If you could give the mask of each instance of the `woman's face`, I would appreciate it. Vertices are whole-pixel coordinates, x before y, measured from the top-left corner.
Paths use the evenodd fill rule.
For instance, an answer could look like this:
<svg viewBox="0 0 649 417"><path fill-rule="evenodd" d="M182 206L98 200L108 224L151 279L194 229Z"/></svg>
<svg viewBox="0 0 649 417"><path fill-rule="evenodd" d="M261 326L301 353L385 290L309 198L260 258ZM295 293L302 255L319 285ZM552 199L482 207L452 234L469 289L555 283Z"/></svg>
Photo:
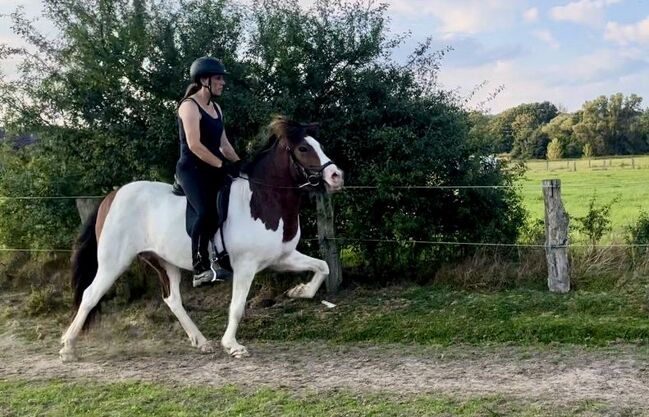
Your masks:
<svg viewBox="0 0 649 417"><path fill-rule="evenodd" d="M223 89L225 85L225 80L223 75L215 75L210 77L208 81L211 85L211 90L213 95L220 96L222 93Z"/></svg>

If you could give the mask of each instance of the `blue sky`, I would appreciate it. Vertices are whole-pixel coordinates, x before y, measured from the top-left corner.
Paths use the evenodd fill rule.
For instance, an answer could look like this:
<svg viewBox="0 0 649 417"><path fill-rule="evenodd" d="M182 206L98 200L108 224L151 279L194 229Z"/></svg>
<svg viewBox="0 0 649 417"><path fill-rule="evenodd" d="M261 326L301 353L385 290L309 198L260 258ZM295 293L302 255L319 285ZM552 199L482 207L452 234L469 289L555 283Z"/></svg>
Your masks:
<svg viewBox="0 0 649 417"><path fill-rule="evenodd" d="M395 59L402 60L418 42L431 35L437 48L450 46L454 49L443 59L439 80L444 88L456 90L467 98L476 85L486 82L485 86L475 92L467 106L495 112L523 103L548 100L570 111L577 110L587 100L620 92L627 94L635 93L645 98L644 107L649 106L649 0L550 0L542 1L520 0L384 0L389 6L390 29L393 33L412 32L412 38L395 53ZM37 16L41 8L40 0L1 0L0 14L7 14L21 4L29 16ZM21 43L10 33L8 17L0 19L0 41L15 45ZM15 70L15 62L2 65L2 71L10 77ZM492 100L485 103L486 98L501 85L505 88ZM52 28L42 21L38 26L47 33L53 34ZM300 0L307 7L312 0Z"/></svg>

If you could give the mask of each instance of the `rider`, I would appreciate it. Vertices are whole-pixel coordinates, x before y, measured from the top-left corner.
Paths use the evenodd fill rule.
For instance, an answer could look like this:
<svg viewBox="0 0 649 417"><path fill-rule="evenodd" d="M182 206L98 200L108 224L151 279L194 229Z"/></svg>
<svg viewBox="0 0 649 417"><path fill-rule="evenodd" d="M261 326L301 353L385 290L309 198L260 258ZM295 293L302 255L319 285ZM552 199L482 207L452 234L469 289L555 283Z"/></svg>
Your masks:
<svg viewBox="0 0 649 417"><path fill-rule="evenodd" d="M230 273L217 266L215 270L209 257L208 247L210 240L216 232L218 217L216 205L216 196L226 177L226 170L223 164L232 163L239 164L240 159L226 136L221 109L214 99L222 94L225 83L224 77L227 73L222 63L217 59L205 56L195 60L190 67L190 76L191 82L178 108L180 147L180 157L176 166L176 178L186 193L187 201L186 227L192 242L192 257L194 273L193 283L195 287L204 283L215 281Z"/></svg>

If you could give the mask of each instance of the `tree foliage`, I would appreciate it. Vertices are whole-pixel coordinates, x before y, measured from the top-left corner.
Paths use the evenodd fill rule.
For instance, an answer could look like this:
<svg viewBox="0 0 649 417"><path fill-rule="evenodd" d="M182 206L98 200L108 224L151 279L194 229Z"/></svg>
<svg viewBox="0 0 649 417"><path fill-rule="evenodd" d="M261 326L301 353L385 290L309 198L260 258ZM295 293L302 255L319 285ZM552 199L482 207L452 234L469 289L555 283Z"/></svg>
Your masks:
<svg viewBox="0 0 649 417"><path fill-rule="evenodd" d="M548 145L547 150L547 159L550 160L557 160L562 158L563 156L563 151L561 143L558 138L554 138Z"/></svg>
<svg viewBox="0 0 649 417"><path fill-rule="evenodd" d="M365 272L386 275L431 267L464 253L456 248L412 244L420 240L512 242L524 217L517 194L511 188L406 190L395 186L422 185L512 185L513 177L496 162L490 163L480 155L490 151L473 139L471 118L454 95L437 88L436 77L443 51L432 51L426 42L416 48L405 65L390 60L390 53L403 39L387 36L385 6L358 1L317 0L310 9L301 8L296 0L257 0L249 10L237 7L224 0L87 0L45 0L47 13L62 33L56 42L34 37L44 47L26 59L21 80L1 85L4 93L0 100L10 132L35 132L39 143L21 152L48 169L43 183L55 184L60 180L62 189L29 190L26 178L33 173L21 162L0 178L1 193L59 194L102 193L134 179L170 180L177 155L176 103L183 93L189 65L199 55L222 57L230 73L222 103L228 134L243 154L275 112L300 120L321 122L321 140L327 153L345 170L348 185L375 185L377 190L350 190L336 197L338 232L352 239L344 243L364 260ZM69 212L44 208L52 220L71 219ZM70 224L57 225L62 244L72 236ZM35 33L26 21L16 16L18 30L27 35ZM313 234L312 216L303 216L305 237ZM27 235L25 244L49 244L31 235ZM19 178L23 185L12 188L6 185ZM535 115L534 123L549 116Z"/></svg>
<svg viewBox="0 0 649 417"><path fill-rule="evenodd" d="M632 94L627 97L619 93L609 97L601 96L593 100L585 102L581 109L573 113L559 112L557 108L549 102L524 104L505 111L490 118L483 116L482 120L474 116L476 128L483 142L492 143L491 148L496 152L510 152L514 158L544 158L548 153L548 146L556 139L561 146L563 157L582 157L587 146L591 156L602 155L637 154L649 152L649 111L641 109L642 97Z"/></svg>

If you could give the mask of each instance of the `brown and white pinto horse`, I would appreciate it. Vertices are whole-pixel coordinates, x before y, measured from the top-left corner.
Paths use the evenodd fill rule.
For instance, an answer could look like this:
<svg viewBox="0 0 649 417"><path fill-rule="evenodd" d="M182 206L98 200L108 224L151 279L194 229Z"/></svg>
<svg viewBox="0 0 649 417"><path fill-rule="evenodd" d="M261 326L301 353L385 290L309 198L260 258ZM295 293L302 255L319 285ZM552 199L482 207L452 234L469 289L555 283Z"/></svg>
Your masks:
<svg viewBox="0 0 649 417"><path fill-rule="evenodd" d="M296 298L312 298L329 272L326 262L301 254L296 249L300 236L299 217L300 189L311 188L322 185L329 193L343 187L343 174L323 152L320 145L312 136L312 125L302 125L278 116L269 126L271 134L266 150L257 155L241 175L232 182L230 195L228 217L223 226L223 234L233 270L232 296L227 327L220 343L228 354L237 358L248 355L247 349L236 341L236 331L243 314L247 296L255 274L266 268L282 271L311 271L315 274L309 282L292 288L287 295ZM214 344L208 341L189 317L182 304L180 290L180 269L192 269L191 242L185 228L186 198L173 195L169 184L139 181L125 185L105 198L94 217L86 225L78 240L73 260L73 281L77 311L74 320L62 337L60 355L63 361L75 359L75 341L102 297L136 257L140 256L156 269L162 282L164 301L179 320L192 344L204 352L214 351ZM220 237L216 239L218 251L222 250Z"/></svg>

